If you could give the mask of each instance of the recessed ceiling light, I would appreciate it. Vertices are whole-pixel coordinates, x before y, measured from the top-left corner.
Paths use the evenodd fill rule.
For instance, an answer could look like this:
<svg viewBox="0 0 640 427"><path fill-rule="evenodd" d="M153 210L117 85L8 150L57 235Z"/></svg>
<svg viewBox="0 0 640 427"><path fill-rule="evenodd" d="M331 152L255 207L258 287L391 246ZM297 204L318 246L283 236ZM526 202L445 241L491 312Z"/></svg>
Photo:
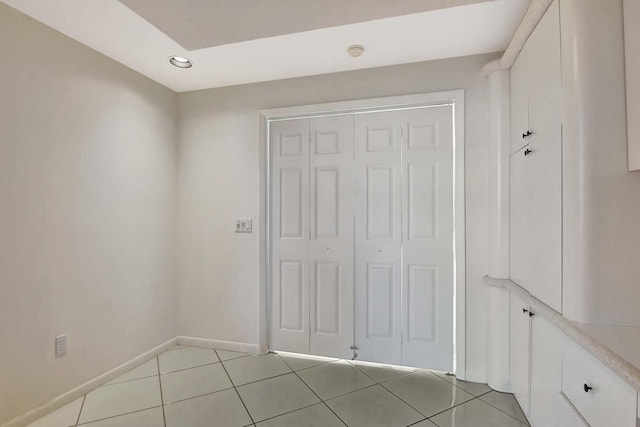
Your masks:
<svg viewBox="0 0 640 427"><path fill-rule="evenodd" d="M190 60L186 58L179 56L170 56L169 58L169 62L173 65L179 68L190 68L193 66L193 62Z"/></svg>
<svg viewBox="0 0 640 427"><path fill-rule="evenodd" d="M356 58L361 56L364 52L364 47L360 45L352 45L347 48L347 51L350 56Z"/></svg>

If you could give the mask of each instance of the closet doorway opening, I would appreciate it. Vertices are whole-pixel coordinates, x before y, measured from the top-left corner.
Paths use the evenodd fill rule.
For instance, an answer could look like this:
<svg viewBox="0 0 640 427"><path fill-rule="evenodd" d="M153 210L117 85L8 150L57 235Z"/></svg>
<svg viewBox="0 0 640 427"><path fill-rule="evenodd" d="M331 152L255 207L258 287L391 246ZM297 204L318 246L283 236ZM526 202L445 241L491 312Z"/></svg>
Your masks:
<svg viewBox="0 0 640 427"><path fill-rule="evenodd" d="M465 378L464 92L447 92L287 108L260 112L262 185L261 246L261 349L281 351L456 372L459 379Z"/></svg>

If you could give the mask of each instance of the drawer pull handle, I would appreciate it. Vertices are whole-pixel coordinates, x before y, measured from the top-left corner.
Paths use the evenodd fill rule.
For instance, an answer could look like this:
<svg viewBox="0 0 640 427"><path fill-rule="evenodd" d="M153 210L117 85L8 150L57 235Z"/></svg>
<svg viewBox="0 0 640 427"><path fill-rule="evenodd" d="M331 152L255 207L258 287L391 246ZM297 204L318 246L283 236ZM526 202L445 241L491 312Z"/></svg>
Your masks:
<svg viewBox="0 0 640 427"><path fill-rule="evenodd" d="M529 310L525 308L522 308L523 315L524 314L525 314L529 312Z"/></svg>
<svg viewBox="0 0 640 427"><path fill-rule="evenodd" d="M528 130L527 132L522 134L522 138L525 139L530 136L532 135L532 131Z"/></svg>
<svg viewBox="0 0 640 427"><path fill-rule="evenodd" d="M583 386L583 388L585 392L586 393L587 393L594 388L592 388L592 387L585 383Z"/></svg>
<svg viewBox="0 0 640 427"><path fill-rule="evenodd" d="M531 311L529 311L529 317L533 317L534 315L535 314Z"/></svg>
<svg viewBox="0 0 640 427"><path fill-rule="evenodd" d="M527 156L532 153L532 150L531 149L527 149L524 151L524 155Z"/></svg>

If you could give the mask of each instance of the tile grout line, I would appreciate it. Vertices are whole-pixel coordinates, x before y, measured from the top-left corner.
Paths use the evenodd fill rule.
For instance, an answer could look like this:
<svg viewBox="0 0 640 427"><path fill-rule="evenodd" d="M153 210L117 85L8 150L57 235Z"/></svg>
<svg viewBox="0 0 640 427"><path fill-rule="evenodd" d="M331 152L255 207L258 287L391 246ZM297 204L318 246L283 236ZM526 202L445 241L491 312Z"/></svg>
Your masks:
<svg viewBox="0 0 640 427"><path fill-rule="evenodd" d="M423 413L398 396L386 387L385 387L383 383L377 383L390 393L415 410L423 416L428 420L440 414L457 407L476 399L478 399L482 396L491 392L492 390L489 391L477 396L450 382L440 377L429 370L425 369L419 369L421 370L411 373L426 372L441 380L445 382L451 386L462 391L467 394L473 397L472 398L452 406L442 411L436 413L430 416L427 416ZM388 383L398 378L395 378L390 380L384 381L384 383ZM404 375L401 377L405 377L412 374ZM480 400L484 402L481 398Z"/></svg>
<svg viewBox="0 0 640 427"><path fill-rule="evenodd" d="M290 410L283 413L277 415L271 416L262 420L259 420L256 424L262 423L266 421L272 420L276 418L296 412L302 410L318 405L322 404L323 403L321 400L320 402L316 402L308 405L306 405L297 409Z"/></svg>
<svg viewBox="0 0 640 427"><path fill-rule="evenodd" d="M491 391L476 397L484 403L499 411L524 424L524 422L518 418L510 414L498 407L480 398L492 392ZM524 415L524 410L523 412L521 408L520 407L518 402L518 406ZM526 425L530 425L527 419ZM494 391L496 390L491 390ZM526 414L525 417L526 419Z"/></svg>
<svg viewBox="0 0 640 427"><path fill-rule="evenodd" d="M76 420L75 426L77 427L79 424L80 417L83 409L86 398L86 393L83 397L83 398L79 412L77 417Z"/></svg>
<svg viewBox="0 0 640 427"><path fill-rule="evenodd" d="M346 422L327 405L328 401L371 388L378 385L402 402L425 418L409 425L415 425L426 420L430 421L434 417L477 399L488 406L526 426L529 424L486 401L480 398L496 390L491 389L480 394L476 395L429 370L419 368L415 371L402 374L394 378L378 381L358 367L355 363L345 359L338 359L298 370L301 371L311 369L340 361L345 362L371 380L374 384L329 398L325 400L318 395L287 362L283 357L275 353L285 366L289 368L290 372L269 377L243 384L236 385L231 378L224 363L217 352L216 348L211 348L219 361L172 371L165 374L188 370L206 366L210 366L220 363L231 383L231 387L179 400L174 403L191 399L234 389L251 420L253 426L257 425L238 391L238 387L264 381L293 373L320 401L259 421L263 422L314 406L321 403L328 409L346 426ZM383 384L422 371L426 372L431 376L438 378L453 387L469 395L470 399L436 413L428 417L388 389ZM163 420L166 427L166 421L164 399L162 391L162 383L158 356L156 356L156 364L158 371L157 377L159 382L161 401L161 408L163 412ZM155 408L152 407L91 421L91 422L114 418ZM86 400L87 394L85 394L77 417L75 426L80 426L79 422ZM138 380L147 379L157 375L154 375L119 382L112 384L103 384L103 386L121 384ZM253 356L248 354L225 360L229 362L238 359Z"/></svg>
<svg viewBox="0 0 640 427"><path fill-rule="evenodd" d="M255 421L253 417L249 411L237 388L234 383L222 361L220 362L227 376L233 387L234 391L235 391L251 421L251 423L255 425ZM215 348L213 350L216 355L216 357L220 358Z"/></svg>
<svg viewBox="0 0 640 427"><path fill-rule="evenodd" d="M372 377L367 374L362 370L358 368L358 366L354 363L348 362L353 366L360 372L374 381L377 385L381 387L402 402L425 418L411 425L424 421L429 419L421 412L392 392L382 385L383 382L388 382L398 378L404 377L408 375L422 371L422 368L408 374L380 382L379 382Z"/></svg>
<svg viewBox="0 0 640 427"><path fill-rule="evenodd" d="M397 398L402 402L407 405L421 415L426 419L430 418L429 417L417 409L413 406L397 395L390 390L381 383L377 385L379 385L385 390Z"/></svg>
<svg viewBox="0 0 640 427"><path fill-rule="evenodd" d="M124 416L133 414L153 409L161 408L161 406L151 406L153 407L144 408L136 410L129 412L119 414L93 420L80 424L78 424L78 427L81 427L88 424L106 420L118 418Z"/></svg>
<svg viewBox="0 0 640 427"><path fill-rule="evenodd" d="M460 403L456 405L450 407L444 410L438 412L428 417L428 418L431 422L431 418L433 418L439 415L449 411L453 409L463 405L472 401L478 399L478 397L474 397L474 398L468 400Z"/></svg>
<svg viewBox="0 0 640 427"><path fill-rule="evenodd" d="M395 377L381 381L379 381L369 375L364 371L357 366L358 365L352 362L354 361L351 361L344 359L348 362L362 373L371 379L378 384L382 385L380 384L387 382L413 374L424 371L426 369L419 368L415 368L416 370L412 372L404 373L401 374Z"/></svg>
<svg viewBox="0 0 640 427"><path fill-rule="evenodd" d="M164 427L167 427L166 422L166 417L165 413L164 402L162 386L162 381L160 373L159 358L159 356L156 356L156 361L158 372L158 380L160 388L160 394L162 411L163 417Z"/></svg>
<svg viewBox="0 0 640 427"><path fill-rule="evenodd" d="M232 386L230 387L229 387L214 391L196 395L194 396L183 398L173 401L166 403L166 407L167 406L182 402L189 400L198 398L219 393L220 392L232 390L234 387Z"/></svg>
<svg viewBox="0 0 640 427"><path fill-rule="evenodd" d="M178 369L170 371L165 372L161 372L159 371L161 375L171 374L172 373L179 372L191 369L214 365L219 363L223 363L218 361L219 362L214 362L197 365ZM114 384L110 384L108 385L112 385Z"/></svg>
<svg viewBox="0 0 640 427"><path fill-rule="evenodd" d="M134 378L127 380L120 381L115 383L111 382L103 384L97 388L103 387L105 387L122 384L134 381L151 378L156 376L159 374L152 374L154 375L149 375L138 378Z"/></svg>
<svg viewBox="0 0 640 427"><path fill-rule="evenodd" d="M320 400L320 403L325 404L323 405L336 416L344 425L348 427L347 423L327 404L325 400L324 400L309 386L287 362L283 358L278 355L281 361L282 360L285 365L289 367L292 371L305 386ZM317 366L321 366L323 365L319 365ZM299 408L302 409L304 408Z"/></svg>

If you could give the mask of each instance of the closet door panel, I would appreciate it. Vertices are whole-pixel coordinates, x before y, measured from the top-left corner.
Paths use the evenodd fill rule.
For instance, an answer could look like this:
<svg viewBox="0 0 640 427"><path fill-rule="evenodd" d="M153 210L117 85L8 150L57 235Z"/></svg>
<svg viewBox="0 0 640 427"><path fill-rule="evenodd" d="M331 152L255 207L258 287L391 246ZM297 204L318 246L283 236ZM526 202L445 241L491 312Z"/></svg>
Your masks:
<svg viewBox="0 0 640 427"><path fill-rule="evenodd" d="M403 333L402 362L406 365L448 371L453 371L453 301L454 279L453 244L454 218L453 147L453 113L451 105L407 110L402 112L403 139L402 144L403 195L402 223L403 231L403 279L402 293Z"/></svg>
<svg viewBox="0 0 640 427"><path fill-rule="evenodd" d="M271 218L272 228L271 293L271 347L279 350L303 353L309 352L309 274L310 270L309 255L309 188L309 119L272 122L270 126L270 135L272 163L272 195Z"/></svg>
<svg viewBox="0 0 640 427"><path fill-rule="evenodd" d="M397 364L401 363L401 198L400 130L401 114L397 111L360 114L355 117L355 249L355 309L356 313L355 336L360 360Z"/></svg>
<svg viewBox="0 0 640 427"><path fill-rule="evenodd" d="M311 272L310 281L310 354L344 358L351 358L352 352L354 325L353 216L353 115L314 118L310 120L310 221L311 226L310 251Z"/></svg>

